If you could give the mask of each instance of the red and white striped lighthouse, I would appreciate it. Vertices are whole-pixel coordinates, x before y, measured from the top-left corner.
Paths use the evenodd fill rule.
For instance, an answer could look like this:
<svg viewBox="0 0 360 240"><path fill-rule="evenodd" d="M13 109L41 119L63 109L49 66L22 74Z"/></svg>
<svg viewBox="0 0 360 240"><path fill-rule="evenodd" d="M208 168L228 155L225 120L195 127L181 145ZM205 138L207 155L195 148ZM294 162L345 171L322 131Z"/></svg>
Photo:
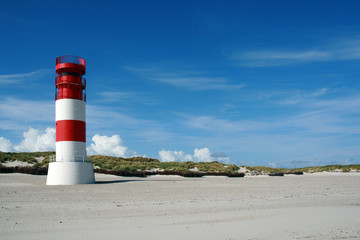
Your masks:
<svg viewBox="0 0 360 240"><path fill-rule="evenodd" d="M79 57L66 55L56 58L56 76L55 80L56 92L55 96L56 120L56 162L50 163L48 172L47 185L66 185L90 183L94 183L94 176L92 164L87 162L86 145L86 112L85 108L86 96L85 92L86 86L86 81L83 75L85 75L86 63L84 59Z"/></svg>

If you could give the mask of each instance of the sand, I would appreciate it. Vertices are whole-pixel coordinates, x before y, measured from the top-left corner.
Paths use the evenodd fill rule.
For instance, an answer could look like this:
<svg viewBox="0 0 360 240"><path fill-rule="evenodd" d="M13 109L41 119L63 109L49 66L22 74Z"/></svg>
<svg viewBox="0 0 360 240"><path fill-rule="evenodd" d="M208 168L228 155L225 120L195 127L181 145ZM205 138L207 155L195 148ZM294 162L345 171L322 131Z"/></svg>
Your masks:
<svg viewBox="0 0 360 240"><path fill-rule="evenodd" d="M2 163L3 166L8 167L30 167L34 165L35 164L31 164L26 162L15 160L17 161L13 161Z"/></svg>
<svg viewBox="0 0 360 240"><path fill-rule="evenodd" d="M300 176L228 178L221 177L185 178L174 176L152 176L148 178L133 178L96 174L97 184L91 185L61 186L45 186L46 176L38 176L19 174L0 174L0 239L165 239L319 239L360 239L360 174L312 174Z"/></svg>

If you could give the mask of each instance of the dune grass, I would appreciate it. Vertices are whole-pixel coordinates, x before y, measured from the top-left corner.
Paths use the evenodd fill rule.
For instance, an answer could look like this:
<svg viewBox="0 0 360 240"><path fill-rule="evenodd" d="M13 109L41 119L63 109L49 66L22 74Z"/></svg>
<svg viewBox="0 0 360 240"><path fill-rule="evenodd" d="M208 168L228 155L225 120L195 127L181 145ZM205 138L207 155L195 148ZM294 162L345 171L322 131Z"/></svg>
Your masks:
<svg viewBox="0 0 360 240"><path fill-rule="evenodd" d="M221 175L239 177L238 170L240 169L237 165L231 164L226 164L215 161L211 162L161 162L157 159L152 158L140 157L125 158L100 155L94 155L87 158L92 162L96 171L101 172L101 171L105 172L106 171L124 175L144 176L154 174L173 174L185 176L191 176L195 177L207 175ZM275 175L280 173L289 174L311 173L328 171L340 171L345 172L356 171L360 172L360 165L329 165L325 166L319 166L291 169L266 167L262 166L256 166L252 167L248 166L244 166L250 173L257 174L270 174ZM0 167L4 162L19 161L34 164L32 168L47 168L50 160L50 156L55 155L55 152L0 152ZM36 160L42 156L43 161L38 161Z"/></svg>
<svg viewBox="0 0 360 240"><path fill-rule="evenodd" d="M214 173L218 172L229 173L236 173L239 169L239 167L235 165L229 165L217 162L199 162L201 163L193 162L161 162L157 159L150 158L136 157L129 158L113 157L106 156L100 155L91 156L93 164L101 169L114 170L128 171L132 172L141 171L149 172L154 171L169 171L187 173L196 171L195 169L199 172L210 173L208 172Z"/></svg>
<svg viewBox="0 0 360 240"><path fill-rule="evenodd" d="M1 152L0 150L0 163L11 162L18 160L17 161L25 162L27 163L34 164L37 166L47 166L49 162L49 157L56 154L54 153L56 152L47 151L49 152ZM41 157L45 158L40 162L35 159Z"/></svg>
<svg viewBox="0 0 360 240"><path fill-rule="evenodd" d="M351 165L336 165L316 166L290 169L280 168L275 168L260 166L251 167L247 166L242 166L245 167L250 171L267 174L270 173L283 173L287 174L289 173L304 172L308 173L325 172L331 172L336 171L345 172L356 171L360 171L360 164L355 164Z"/></svg>
<svg viewBox="0 0 360 240"><path fill-rule="evenodd" d="M217 162L202 162L198 163L194 162L161 162L157 159L140 157L125 158L99 155L89 156L87 159L93 163L96 172L106 173L125 176L144 176L156 174L178 175L188 177L200 177L206 175L220 175L234 177L243 177L243 174L238 174L239 167L235 165L230 165ZM34 164L32 168L47 168L49 163L50 156L55 154L55 152L45 152L23 153L8 153L0 152L0 164L6 162L17 161L15 160ZM41 157L45 158L40 162L35 159ZM13 171L6 168L4 168L2 172Z"/></svg>

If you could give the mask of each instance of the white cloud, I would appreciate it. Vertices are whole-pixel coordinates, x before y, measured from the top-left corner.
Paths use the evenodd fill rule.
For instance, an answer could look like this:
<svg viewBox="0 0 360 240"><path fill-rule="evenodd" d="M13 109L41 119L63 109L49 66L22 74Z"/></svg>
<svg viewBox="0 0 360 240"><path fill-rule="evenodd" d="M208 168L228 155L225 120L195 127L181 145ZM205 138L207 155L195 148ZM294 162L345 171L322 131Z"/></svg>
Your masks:
<svg viewBox="0 0 360 240"><path fill-rule="evenodd" d="M0 137L0 151L6 152L10 152L14 151L19 152L25 152L48 151L55 151L56 141L55 132L57 131L53 128L48 128L43 131L36 129L30 127L29 130L23 133L23 138L22 142L18 145L13 145L11 141L3 137ZM107 136L102 136L98 134L95 134L92 139L93 143L86 149L89 155L101 154L102 155L122 157L128 157L137 156L136 152L129 150L125 145L124 147L123 142L119 135Z"/></svg>
<svg viewBox="0 0 360 240"><path fill-rule="evenodd" d="M55 149L55 142L56 144L55 135L55 129L53 128L48 128L44 131L41 131L30 127L28 131L23 133L24 138L22 142L18 145L14 146L14 150L19 151L26 152L47 151L54 151Z"/></svg>
<svg viewBox="0 0 360 240"><path fill-rule="evenodd" d="M23 139L21 143L17 145L13 145L10 140L0 136L0 151L9 152L17 151L18 152L25 152L48 151L55 151L55 145L56 141L55 136L55 128L48 128L44 131L36 129L30 127L29 130L23 133Z"/></svg>
<svg viewBox="0 0 360 240"><path fill-rule="evenodd" d="M92 141L95 143L91 143L90 147L86 148L89 155L94 155L98 154L103 155L121 157L128 157L137 156L136 152L129 150L125 145L124 147L123 142L119 135L114 135L110 137L106 136L102 136L98 134L97 134L93 136Z"/></svg>
<svg viewBox="0 0 360 240"><path fill-rule="evenodd" d="M159 156L161 161L164 162L181 162L192 161L192 156L188 154L186 154L182 151L176 151L163 150L159 151Z"/></svg>
<svg viewBox="0 0 360 240"><path fill-rule="evenodd" d="M12 152L13 150L12 145L10 141L10 140L7 139L3 137L0 137L0 151L5 152Z"/></svg>
<svg viewBox="0 0 360 240"><path fill-rule="evenodd" d="M218 161L228 163L230 162L228 157L223 153L214 153L212 154L208 148L204 148L200 149L196 148L194 150L194 155L186 154L182 151L161 150L159 153L160 161L165 162L184 162L188 161L199 162L205 162Z"/></svg>
<svg viewBox="0 0 360 240"><path fill-rule="evenodd" d="M197 147L194 151L194 153L193 157L195 161L200 162L208 162L212 161L212 159L211 154L209 149L207 148L197 149Z"/></svg>

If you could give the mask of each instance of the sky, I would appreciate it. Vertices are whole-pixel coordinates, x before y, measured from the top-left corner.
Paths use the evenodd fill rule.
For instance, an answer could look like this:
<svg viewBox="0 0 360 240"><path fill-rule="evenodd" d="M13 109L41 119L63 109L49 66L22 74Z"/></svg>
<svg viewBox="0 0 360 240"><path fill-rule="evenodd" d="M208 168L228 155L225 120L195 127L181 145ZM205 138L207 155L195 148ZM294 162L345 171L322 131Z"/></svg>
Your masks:
<svg viewBox="0 0 360 240"><path fill-rule="evenodd" d="M87 150L89 155L100 154L125 157L144 156L167 161L214 161L253 166L257 165L288 168L334 164L360 164L360 1L354 0L250 1L198 1L136 1L33 1L1 0L0 16L0 151L55 151L55 59L63 54L83 57L87 64L87 108Z"/></svg>

